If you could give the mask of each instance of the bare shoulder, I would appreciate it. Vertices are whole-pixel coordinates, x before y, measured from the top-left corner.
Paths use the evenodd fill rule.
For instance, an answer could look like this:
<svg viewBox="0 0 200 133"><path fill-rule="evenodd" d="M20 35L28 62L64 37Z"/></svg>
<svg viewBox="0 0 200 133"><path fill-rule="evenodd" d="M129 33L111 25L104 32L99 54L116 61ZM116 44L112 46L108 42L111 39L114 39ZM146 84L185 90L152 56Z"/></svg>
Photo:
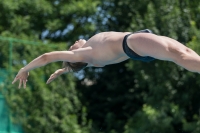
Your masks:
<svg viewBox="0 0 200 133"><path fill-rule="evenodd" d="M93 50L91 46L86 46L88 47L84 47L77 49L71 51L75 54L73 55L75 55L81 60L79 62L91 63L91 58L92 56L90 55L93 55Z"/></svg>

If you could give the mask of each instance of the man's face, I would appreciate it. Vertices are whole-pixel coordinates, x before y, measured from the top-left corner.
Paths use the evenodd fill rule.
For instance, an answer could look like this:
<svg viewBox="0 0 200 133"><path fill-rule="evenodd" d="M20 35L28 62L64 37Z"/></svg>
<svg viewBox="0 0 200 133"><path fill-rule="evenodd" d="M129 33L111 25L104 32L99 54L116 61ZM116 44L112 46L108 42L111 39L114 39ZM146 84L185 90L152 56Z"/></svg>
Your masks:
<svg viewBox="0 0 200 133"><path fill-rule="evenodd" d="M77 41L68 49L71 50L72 50L80 48L86 43L86 40L82 39L81 39Z"/></svg>

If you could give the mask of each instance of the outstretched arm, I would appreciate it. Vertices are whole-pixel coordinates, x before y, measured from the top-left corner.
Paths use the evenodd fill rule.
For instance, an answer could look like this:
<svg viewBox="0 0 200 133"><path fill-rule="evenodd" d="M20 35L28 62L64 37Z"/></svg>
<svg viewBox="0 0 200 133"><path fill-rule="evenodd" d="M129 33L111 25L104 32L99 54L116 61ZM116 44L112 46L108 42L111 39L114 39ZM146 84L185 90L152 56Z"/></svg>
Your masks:
<svg viewBox="0 0 200 133"><path fill-rule="evenodd" d="M50 63L60 61L78 62L83 60L83 58L78 54L72 51L56 51L52 52L46 53L36 58L23 68L23 71L29 72L31 70L39 67L44 66Z"/></svg>
<svg viewBox="0 0 200 133"><path fill-rule="evenodd" d="M85 57L90 57L86 55L89 54L88 49L89 48L83 48L85 49L81 49L73 51L57 51L46 53L36 58L23 68L19 71L14 80L12 83L14 83L19 80L19 89L23 83L25 89L26 85L26 84L29 73L28 73L29 71L39 67L47 65L48 63L60 61L77 62L86 62L89 60Z"/></svg>

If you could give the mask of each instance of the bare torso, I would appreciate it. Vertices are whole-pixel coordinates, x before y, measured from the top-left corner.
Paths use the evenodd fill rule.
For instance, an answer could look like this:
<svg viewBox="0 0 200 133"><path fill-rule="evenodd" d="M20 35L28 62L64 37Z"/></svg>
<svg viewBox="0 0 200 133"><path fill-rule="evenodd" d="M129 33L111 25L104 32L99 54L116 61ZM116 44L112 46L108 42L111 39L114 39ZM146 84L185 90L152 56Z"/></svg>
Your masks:
<svg viewBox="0 0 200 133"><path fill-rule="evenodd" d="M92 66L101 67L107 65L116 63L121 62L129 58L123 50L123 40L125 36L131 32L104 32L95 35L87 41L79 41L82 43L76 43L79 45L81 44L81 46L73 50L74 49L67 51L55 51L44 54L38 57L33 60L27 65L19 71L14 80L13 83L20 79L19 85L19 89L23 83L25 89L26 83L29 71L38 67L40 67L52 62L60 61L77 62L83 62L87 63ZM196 72L200 73L199 64L200 66L200 56L196 52L175 40L167 37L160 36L153 34L140 33L136 34L133 34L128 37L127 42L128 47L136 53L141 56L149 56L158 59L171 61L191 71L192 72ZM47 83L49 83L55 79L56 77L65 72L69 72L71 70L63 68L58 70L48 79Z"/></svg>
<svg viewBox="0 0 200 133"><path fill-rule="evenodd" d="M93 56L90 61L90 64L92 64L95 66L103 67L103 66L116 63L121 62L129 58L124 52L123 50L122 43L125 35L129 34L131 32L104 32L97 34L90 38L83 47L83 48L90 47L92 50L92 54Z"/></svg>

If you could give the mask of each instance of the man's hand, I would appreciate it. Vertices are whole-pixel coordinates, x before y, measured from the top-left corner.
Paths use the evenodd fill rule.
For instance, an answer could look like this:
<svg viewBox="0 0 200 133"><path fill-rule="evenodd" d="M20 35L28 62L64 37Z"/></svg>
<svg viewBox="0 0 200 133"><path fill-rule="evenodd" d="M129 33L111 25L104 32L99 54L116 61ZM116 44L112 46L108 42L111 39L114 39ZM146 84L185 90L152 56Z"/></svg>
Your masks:
<svg viewBox="0 0 200 133"><path fill-rule="evenodd" d="M46 84L48 84L54 80L55 79L62 74L67 73L65 72L69 72L69 70L65 68L61 69L59 69L54 72L47 81Z"/></svg>
<svg viewBox="0 0 200 133"><path fill-rule="evenodd" d="M18 88L22 88L21 87L23 83L23 87L26 88L26 84L28 76L29 76L29 72L24 71L23 67L21 70L20 68L20 70L16 76L12 83L13 84L18 80L19 80L19 84Z"/></svg>

